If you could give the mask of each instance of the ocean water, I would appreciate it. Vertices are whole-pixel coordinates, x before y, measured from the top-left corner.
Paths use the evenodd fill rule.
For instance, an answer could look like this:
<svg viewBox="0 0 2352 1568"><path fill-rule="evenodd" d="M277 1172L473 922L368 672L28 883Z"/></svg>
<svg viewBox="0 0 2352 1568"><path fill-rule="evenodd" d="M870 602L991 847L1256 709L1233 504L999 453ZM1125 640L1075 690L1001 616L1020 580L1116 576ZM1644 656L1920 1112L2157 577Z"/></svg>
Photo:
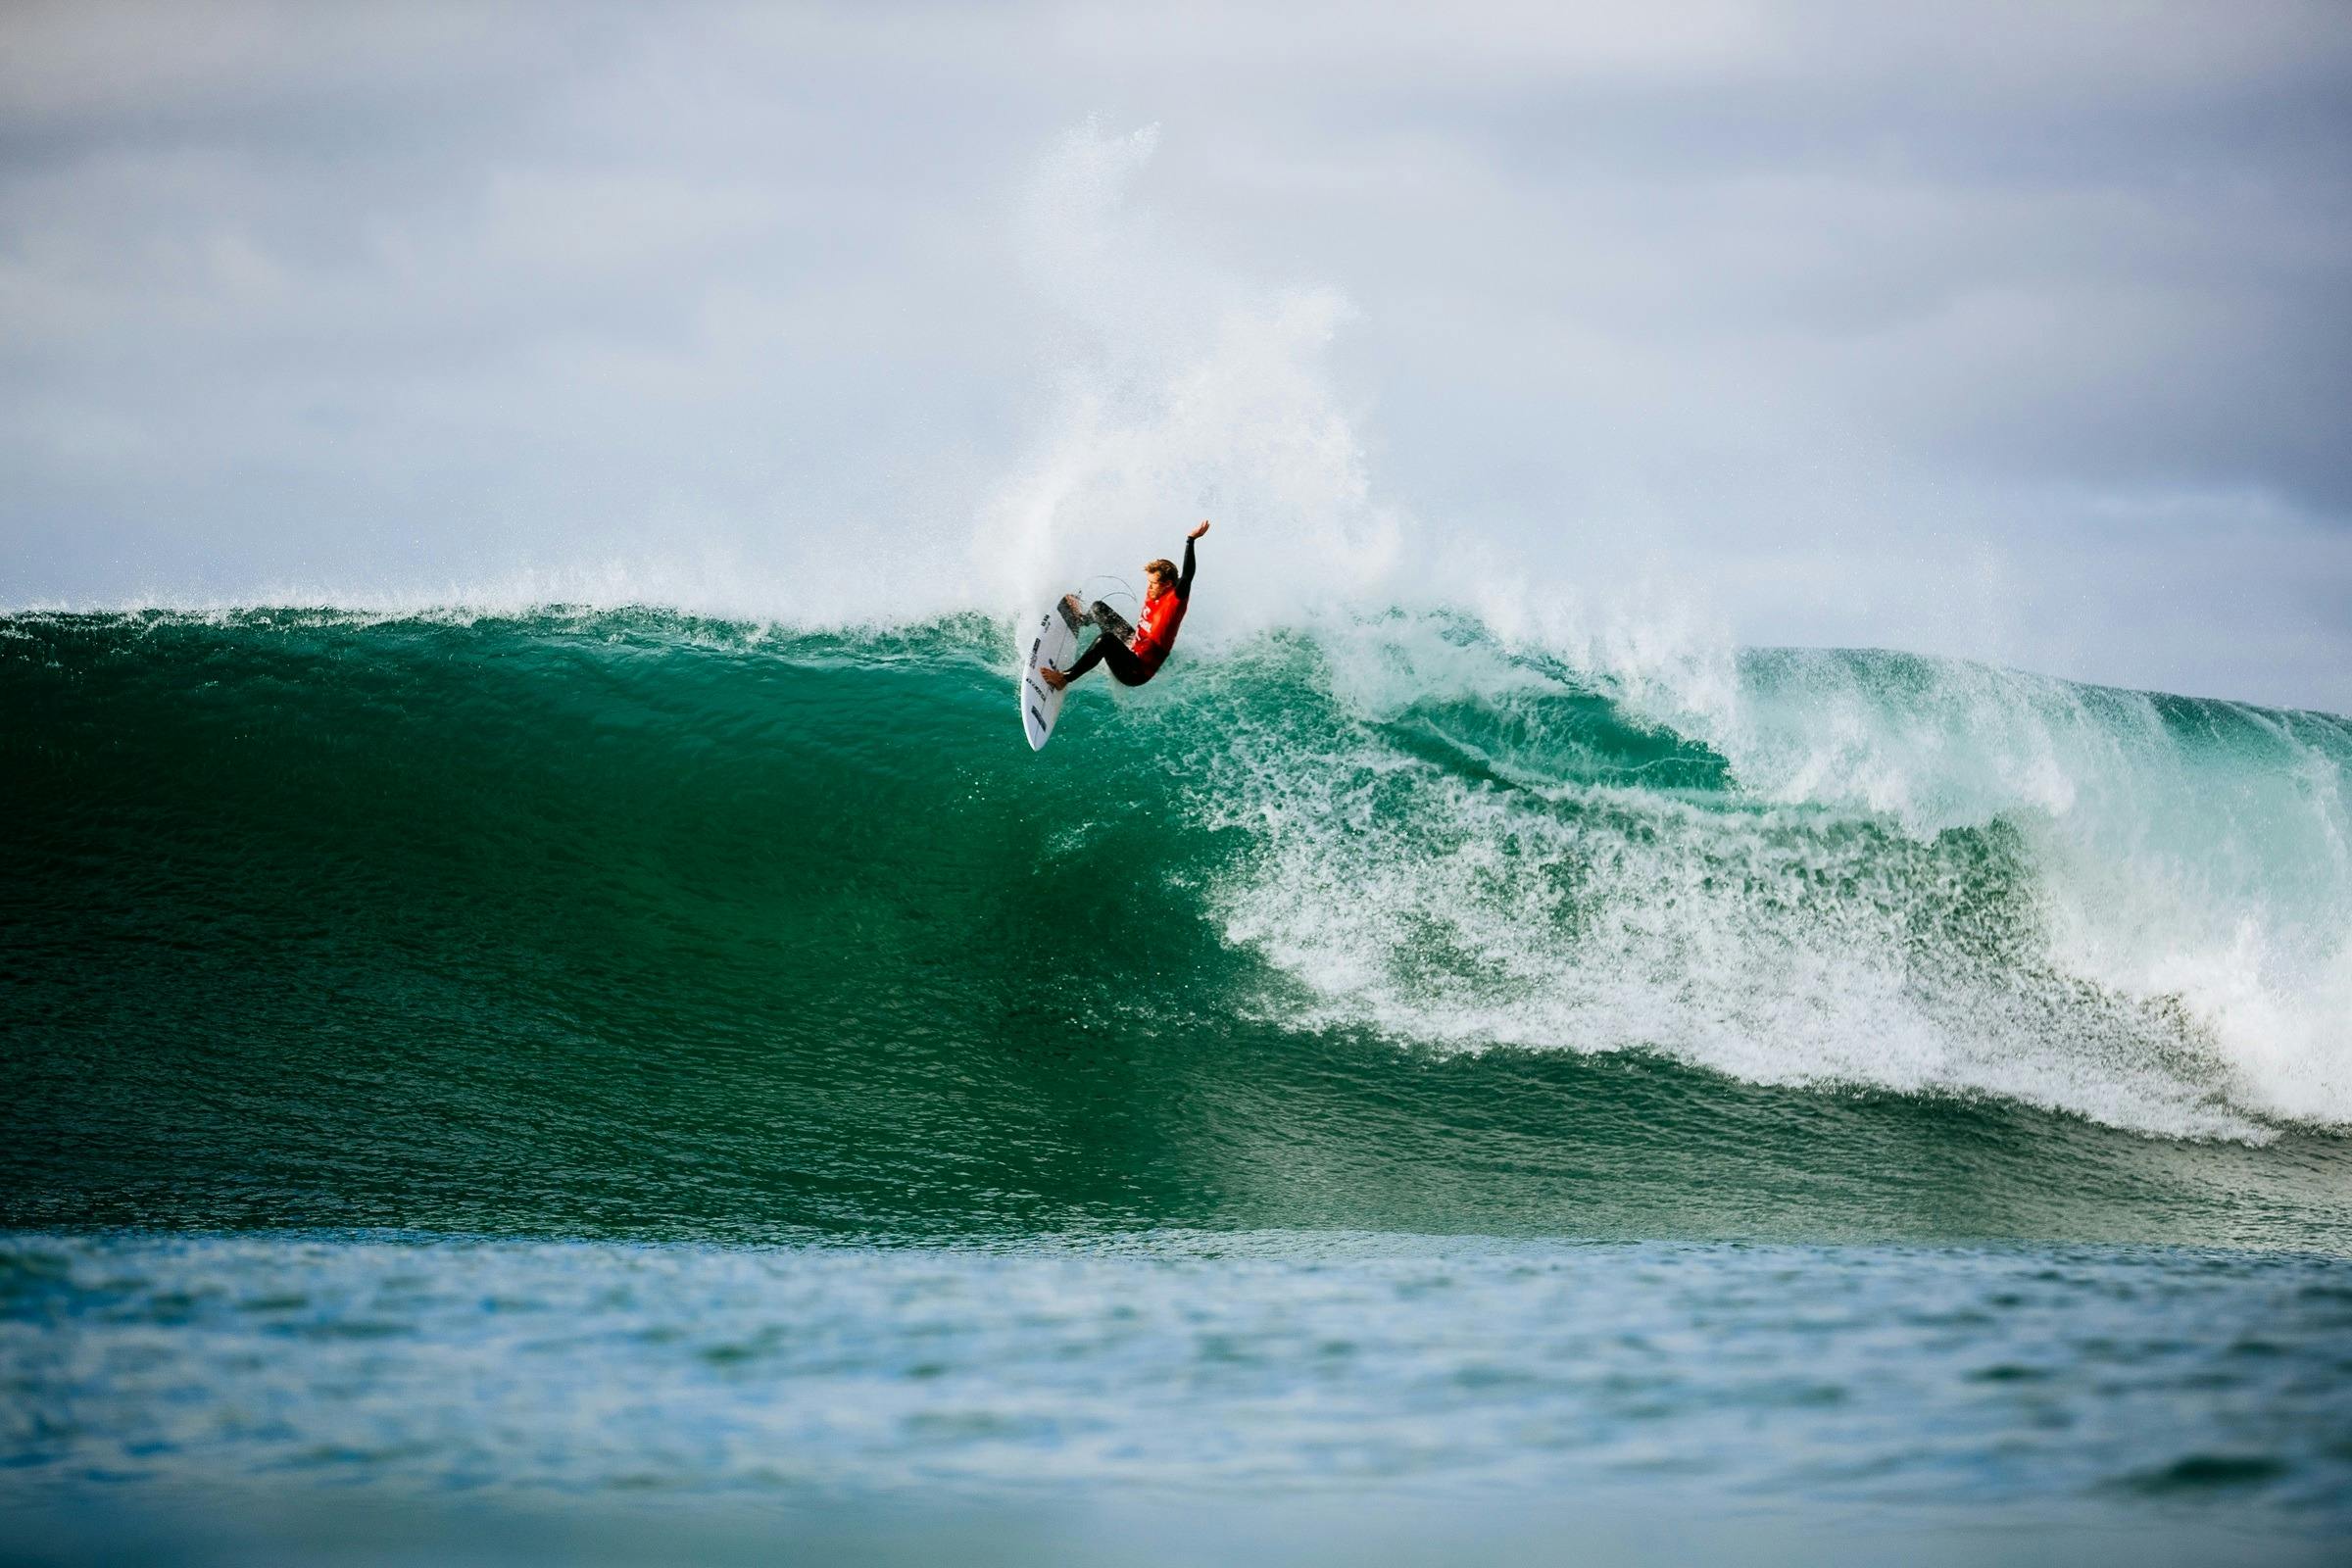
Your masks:
<svg viewBox="0 0 2352 1568"><path fill-rule="evenodd" d="M1045 754L1019 741L1007 625L979 616L819 631L642 610L381 613L283 609L0 618L0 1504L19 1559L758 1557L785 1541L826 1557L1443 1557L1581 1544L1595 1558L2326 1560L2352 1508L2352 720L2105 689L1896 653L1751 651L1703 691L1596 671L1458 614L1355 612L1194 650L1141 693L1081 689Z"/></svg>

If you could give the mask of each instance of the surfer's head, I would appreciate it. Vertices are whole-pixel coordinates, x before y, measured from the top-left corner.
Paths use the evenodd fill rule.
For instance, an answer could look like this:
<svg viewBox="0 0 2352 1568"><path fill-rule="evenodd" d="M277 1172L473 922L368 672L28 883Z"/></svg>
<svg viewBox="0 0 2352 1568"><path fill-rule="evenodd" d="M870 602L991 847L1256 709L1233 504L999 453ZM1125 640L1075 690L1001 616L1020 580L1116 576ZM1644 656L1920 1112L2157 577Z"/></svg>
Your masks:
<svg viewBox="0 0 2352 1568"><path fill-rule="evenodd" d="M1173 588L1178 574L1176 564L1165 559L1158 559L1146 564L1144 568L1147 578L1146 601L1155 600Z"/></svg>

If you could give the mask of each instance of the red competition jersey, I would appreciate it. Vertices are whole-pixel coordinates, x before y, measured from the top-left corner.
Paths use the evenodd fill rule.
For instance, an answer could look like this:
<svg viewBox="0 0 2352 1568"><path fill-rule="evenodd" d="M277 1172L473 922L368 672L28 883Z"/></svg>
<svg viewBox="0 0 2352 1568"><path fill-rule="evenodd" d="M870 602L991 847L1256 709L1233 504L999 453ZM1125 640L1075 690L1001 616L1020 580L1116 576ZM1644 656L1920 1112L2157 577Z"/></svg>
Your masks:
<svg viewBox="0 0 2352 1568"><path fill-rule="evenodd" d="M1188 597L1172 590L1145 605L1129 648L1154 672L1170 654L1187 609Z"/></svg>

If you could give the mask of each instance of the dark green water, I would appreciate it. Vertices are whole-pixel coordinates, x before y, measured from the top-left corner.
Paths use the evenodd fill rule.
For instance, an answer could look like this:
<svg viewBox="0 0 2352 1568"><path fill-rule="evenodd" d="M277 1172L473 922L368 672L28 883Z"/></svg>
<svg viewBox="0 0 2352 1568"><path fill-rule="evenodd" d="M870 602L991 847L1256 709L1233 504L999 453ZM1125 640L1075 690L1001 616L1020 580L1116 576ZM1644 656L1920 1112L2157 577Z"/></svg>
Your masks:
<svg viewBox="0 0 2352 1568"><path fill-rule="evenodd" d="M1187 1490L1253 1499L1253 1538L1357 1539L1303 1520L1367 1487L1440 1510L1432 1556L1550 1539L1561 1497L1590 1497L1636 1559L1663 1516L1790 1560L1835 1510L1960 1506L2087 1557L2196 1561L2245 1538L2299 1561L2341 1525L2352 1477L2352 728L2341 719L2080 687L1892 654L1751 653L1713 700L1568 668L1456 618L1397 614L1194 651L1140 695L1082 690L1043 755L1019 741L1004 628L979 619L829 635L625 612L483 618L251 611L216 616L16 614L0 626L0 1506L24 1514L25 1560L246 1552L234 1521L314 1519L319 1494L620 1509L611 1541L668 1539L622 1498L788 1499L802 1533L882 1552L862 1498L947 1495L987 1511L1115 1495L1147 1513ZM953 1516L889 1550L1030 1553L995 1513ZM1956 1560L2009 1549L1970 1524L1888 1548ZM538 1513L513 1555L570 1555Z"/></svg>
<svg viewBox="0 0 2352 1568"><path fill-rule="evenodd" d="M2133 1240L2345 1250L2347 1142L2233 1104L2230 1066L2167 999L2133 1000L2050 971L2028 846L2004 819L1914 837L1860 812L1761 810L1718 755L1564 681L1379 710L1314 643L1276 643L1123 703L1085 693L1047 753L1009 745L1000 633L976 621L858 637L781 635L643 613L449 623L251 613L230 617L19 617L1 642L0 980L13 1090L0 1115L0 1222L21 1227L394 1227L451 1233L735 1241L843 1235L933 1237L1147 1225L1644 1237ZM1904 994L1851 1007L1855 976L1820 972L1806 943L1846 953L1884 942L1902 961ZM1710 1059L1707 1018L1808 984L1769 1037ZM1675 909L1625 907L1681 879L1692 937L1661 947ZM2149 1135L2165 1116L2233 1122L2238 1140ZM1438 645L1506 667L1491 646Z"/></svg>

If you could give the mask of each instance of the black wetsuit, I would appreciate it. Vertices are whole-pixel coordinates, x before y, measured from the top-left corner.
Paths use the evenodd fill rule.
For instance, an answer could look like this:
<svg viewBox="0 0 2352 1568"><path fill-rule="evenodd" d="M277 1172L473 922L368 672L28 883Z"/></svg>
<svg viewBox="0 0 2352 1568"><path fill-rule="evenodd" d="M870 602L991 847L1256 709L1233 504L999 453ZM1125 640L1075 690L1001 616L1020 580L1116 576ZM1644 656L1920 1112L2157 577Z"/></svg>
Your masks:
<svg viewBox="0 0 2352 1568"><path fill-rule="evenodd" d="M1094 608L1102 630L1067 671L1065 685L1086 673L1098 663L1105 665L1117 681L1128 686L1142 686L1157 672L1162 660L1146 658L1133 650L1116 629L1121 624L1100 601ZM1195 541L1187 538L1181 571L1171 591L1182 604L1189 605L1189 595L1196 569ZM1173 629L1168 634L1172 644Z"/></svg>

